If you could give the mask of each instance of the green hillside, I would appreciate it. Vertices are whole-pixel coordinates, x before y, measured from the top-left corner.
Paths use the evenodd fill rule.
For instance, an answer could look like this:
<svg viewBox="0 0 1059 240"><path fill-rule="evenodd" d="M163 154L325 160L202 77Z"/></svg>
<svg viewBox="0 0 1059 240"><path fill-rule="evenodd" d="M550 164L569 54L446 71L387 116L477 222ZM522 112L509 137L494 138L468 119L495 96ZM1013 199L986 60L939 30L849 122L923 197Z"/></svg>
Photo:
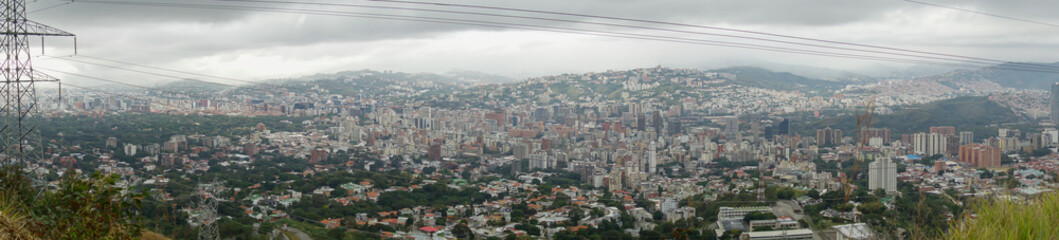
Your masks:
<svg viewBox="0 0 1059 240"><path fill-rule="evenodd" d="M900 110L892 114L874 116L874 127L888 128L892 129L894 134L921 132L927 132L931 126L954 126L959 131L981 129L987 125L996 124L1014 123L1020 120L1010 109L991 101L986 97L959 97L951 99L934 102L907 109ZM856 124L856 119L853 113L845 116L814 121L799 129L804 129L802 134L814 134L816 129L821 129L826 127L837 128L847 131L852 131Z"/></svg>
<svg viewBox="0 0 1059 240"><path fill-rule="evenodd" d="M1003 70L995 67L980 69L980 74L987 79L997 83L1002 86L1023 89L1037 89L1048 90L1053 83L1059 82L1059 73ZM1014 63L1005 63L997 67L1027 68L1027 66ZM1050 64L1040 64L1051 67L1059 67L1059 63L1054 63Z"/></svg>
<svg viewBox="0 0 1059 240"><path fill-rule="evenodd" d="M736 74L735 84L763 88L779 90L831 90L843 87L845 84L838 82L814 79L808 78L785 72L773 72L761 68L751 67L733 67L729 68L719 69L714 71L726 73L731 73Z"/></svg>

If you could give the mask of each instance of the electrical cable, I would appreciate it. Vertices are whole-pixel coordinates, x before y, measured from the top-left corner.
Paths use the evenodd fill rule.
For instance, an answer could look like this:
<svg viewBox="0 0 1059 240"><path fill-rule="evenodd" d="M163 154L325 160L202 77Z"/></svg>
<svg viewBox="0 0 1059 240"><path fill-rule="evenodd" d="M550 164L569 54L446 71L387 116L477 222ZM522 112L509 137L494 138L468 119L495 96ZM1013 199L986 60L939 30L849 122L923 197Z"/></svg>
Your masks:
<svg viewBox="0 0 1059 240"><path fill-rule="evenodd" d="M381 6L354 4L329 3L288 1L261 0L215 0L213 1L235 2L271 3L316 5L336 7L372 8L379 9L402 10L428 12L472 15L523 19L549 21L617 27L645 30L664 31L669 32L735 38L746 40L762 41L794 45L840 50L913 57L962 62L969 62L990 65L994 65L1004 63L1004 61L986 61L978 60L962 57L964 59L946 57L928 56L904 53L831 46L782 40L734 35L691 31L654 27L620 24L561 19L510 15L491 13L429 9L420 8L398 7ZM1052 70L1059 70L1059 68L1049 66L1035 65L1030 67Z"/></svg>
<svg viewBox="0 0 1059 240"><path fill-rule="evenodd" d="M358 13L335 11L326 11L280 8L235 6L229 5L173 3L150 3L119 1L105 1L85 0L78 3L91 3L146 6L191 8L206 9L288 13L381 19L468 25L502 28L565 33L635 39L729 47L822 56L911 63L937 65L971 67L985 67L989 65L954 63L863 55L847 54L796 49L754 44L659 36L651 35L624 33L618 33L570 28L563 28L524 24L445 18L407 16L401 15ZM992 66L993 68L1017 71L1048 72L1050 73L1059 71L1045 71L1038 65L1033 65L1032 68L1007 66Z"/></svg>
<svg viewBox="0 0 1059 240"><path fill-rule="evenodd" d="M531 13L567 16L615 20L685 27L716 30L736 32L768 36L794 39L844 45L899 51L928 54L988 61L993 61L999 63L1009 63L1023 65L1043 66L1039 64L1029 64L995 59L940 53L935 53L923 51L857 43L822 39L764 32L731 28L700 25L631 18L572 13L561 12L520 8L488 6L484 5L461 4L437 2L423 2L403 0L368 0L368 1L439 6L482 9L490 10L509 11Z"/></svg>
<svg viewBox="0 0 1059 240"><path fill-rule="evenodd" d="M1036 24L1052 27L1059 28L1059 24L1055 24L1039 21L1006 16L985 12L967 9L954 7L932 3L912 0L904 0L907 2L915 3L925 5L954 10L968 12L988 16L1010 20L1018 21Z"/></svg>

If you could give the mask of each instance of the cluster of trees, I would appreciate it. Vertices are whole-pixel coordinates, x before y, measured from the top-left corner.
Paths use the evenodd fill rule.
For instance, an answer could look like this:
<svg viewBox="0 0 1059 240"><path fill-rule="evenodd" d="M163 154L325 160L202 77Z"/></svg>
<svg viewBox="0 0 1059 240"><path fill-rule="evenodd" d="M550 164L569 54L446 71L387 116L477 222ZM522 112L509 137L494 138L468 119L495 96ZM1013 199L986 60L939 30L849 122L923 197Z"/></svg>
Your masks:
<svg viewBox="0 0 1059 240"><path fill-rule="evenodd" d="M142 227L138 212L143 198L148 196L144 193L123 193L113 185L118 181L118 175L104 175L96 173L84 178L71 171L67 172L56 187L50 191L39 191L32 186L32 181L24 175L21 166L9 165L0 168L0 222L7 223L0 227L0 232L12 232L19 235L6 237L30 239L134 239L140 236Z"/></svg>
<svg viewBox="0 0 1059 240"><path fill-rule="evenodd" d="M911 183L899 182L898 187L902 197L893 199L893 209L889 209L880 201L888 195L880 189L870 192L864 187L860 187L850 194L850 200L860 202L856 207L844 201L845 197L841 191L831 191L821 195L823 201L818 204L804 206L805 213L811 217L809 224L817 228L827 227L828 223L843 223L847 221L840 219L826 219L819 215L820 211L830 208L839 211L851 211L855 209L862 214L861 219L870 225L878 233L889 236L897 236L897 229L905 229L905 237L916 236L930 238L937 238L939 234L951 226L943 216L949 215L958 216L962 214L963 207L954 203L945 196L919 193Z"/></svg>

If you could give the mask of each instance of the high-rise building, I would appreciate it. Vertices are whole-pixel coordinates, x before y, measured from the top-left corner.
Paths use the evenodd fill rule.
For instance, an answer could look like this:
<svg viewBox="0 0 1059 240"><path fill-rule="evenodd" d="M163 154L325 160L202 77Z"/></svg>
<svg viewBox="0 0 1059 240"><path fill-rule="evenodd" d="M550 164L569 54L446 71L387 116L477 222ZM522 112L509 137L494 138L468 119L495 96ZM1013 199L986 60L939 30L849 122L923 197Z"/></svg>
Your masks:
<svg viewBox="0 0 1059 240"><path fill-rule="evenodd" d="M945 136L949 136L956 135L955 127L951 126L933 126L931 127L930 128L930 133L937 133Z"/></svg>
<svg viewBox="0 0 1059 240"><path fill-rule="evenodd" d="M966 145L974 143L974 136L973 132L969 131L961 131L959 135L959 143L962 147L962 145Z"/></svg>
<svg viewBox="0 0 1059 240"><path fill-rule="evenodd" d="M648 154L648 172L651 173L656 173L657 169L656 170L657 164L657 147L656 142L652 141L649 145Z"/></svg>
<svg viewBox="0 0 1059 240"><path fill-rule="evenodd" d="M661 133L663 126L663 122L661 116L660 111L657 110L653 112L652 121L652 123L656 133L661 134Z"/></svg>
<svg viewBox="0 0 1059 240"><path fill-rule="evenodd" d="M327 150L318 147L313 149L312 149L310 153L310 160L309 162L314 164L322 161L327 160L327 156L328 154Z"/></svg>
<svg viewBox="0 0 1059 240"><path fill-rule="evenodd" d="M842 135L842 131L839 129L831 129L830 127L824 128L826 129L817 130L817 145L836 145L841 143Z"/></svg>
<svg viewBox="0 0 1059 240"><path fill-rule="evenodd" d="M1045 135L1050 138L1048 142L1052 144L1059 143L1059 130L1057 130L1053 128L1049 128L1042 131L1042 135Z"/></svg>
<svg viewBox="0 0 1059 240"><path fill-rule="evenodd" d="M958 153L958 149L961 145L959 143L959 136L953 135L945 135L944 137L946 140L945 153L943 153L947 156L953 156L957 154Z"/></svg>
<svg viewBox="0 0 1059 240"><path fill-rule="evenodd" d="M505 113L501 112L495 112L491 113L488 113L484 114L484 118L493 120L497 125L499 127L503 127L507 123L505 115Z"/></svg>
<svg viewBox="0 0 1059 240"><path fill-rule="evenodd" d="M1059 122L1059 81L1051 86L1050 112L1050 117L1053 122Z"/></svg>
<svg viewBox="0 0 1059 240"><path fill-rule="evenodd" d="M913 135L913 148L916 153L922 154L926 156L931 156L945 153L947 145L947 139L944 135L936 133L918 133Z"/></svg>
<svg viewBox="0 0 1059 240"><path fill-rule="evenodd" d="M897 171L896 173L897 166L891 159L883 157L884 158L878 158L869 164L869 190L882 189L889 193L897 192Z"/></svg>
<svg viewBox="0 0 1059 240"><path fill-rule="evenodd" d="M738 138L739 130L739 121L737 118L733 117L731 118L727 118L723 120L725 124L725 129L724 127L723 133L726 138L726 139L733 140L737 138Z"/></svg>
<svg viewBox="0 0 1059 240"><path fill-rule="evenodd" d="M436 143L429 145L428 152L428 159L432 161L441 161L441 145L437 143Z"/></svg>
<svg viewBox="0 0 1059 240"><path fill-rule="evenodd" d="M547 108L546 108L541 107L536 109L533 115L535 117L537 121L550 122L549 119L550 117L549 112Z"/></svg>
<svg viewBox="0 0 1059 240"><path fill-rule="evenodd" d="M1001 165L1001 150L987 145L977 144L969 144L971 145L961 146L959 152L959 161L971 164L974 168L985 167L997 167Z"/></svg>
<svg viewBox="0 0 1059 240"><path fill-rule="evenodd" d="M667 133L668 135L672 135L680 133L684 130L682 128L682 124L679 119L680 118L669 118L667 122Z"/></svg>
<svg viewBox="0 0 1059 240"><path fill-rule="evenodd" d="M636 129L640 131L646 131L646 117L642 114L637 114L637 122Z"/></svg>
<svg viewBox="0 0 1059 240"><path fill-rule="evenodd" d="M784 118L779 124L777 127L778 127L778 131L775 133L778 135L790 135L791 130L790 129L790 123L789 119Z"/></svg>
<svg viewBox="0 0 1059 240"><path fill-rule="evenodd" d="M891 140L891 130L887 128L870 128L865 131L866 137L867 138L869 139L875 137L881 138L883 142L889 144Z"/></svg>

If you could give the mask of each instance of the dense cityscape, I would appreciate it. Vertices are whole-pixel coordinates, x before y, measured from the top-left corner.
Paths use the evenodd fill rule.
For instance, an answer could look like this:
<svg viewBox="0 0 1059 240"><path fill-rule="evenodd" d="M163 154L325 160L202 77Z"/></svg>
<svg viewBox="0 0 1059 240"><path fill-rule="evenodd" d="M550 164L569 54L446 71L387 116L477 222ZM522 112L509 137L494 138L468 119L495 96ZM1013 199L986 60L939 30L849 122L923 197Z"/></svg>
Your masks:
<svg viewBox="0 0 1059 240"><path fill-rule="evenodd" d="M633 70L551 76L500 84L437 75L366 71L347 72L272 85L232 88L193 83L195 95L138 90L119 94L67 89L62 98L44 98L44 138L58 138L45 144L46 159L26 167L56 182L70 167L78 173L120 174L115 186L148 191L144 204L145 229L176 238L195 237L198 225L217 220L221 235L242 238L438 238L662 238L678 233L693 239L863 239L932 236L963 214L965 202L977 197L1027 198L1055 188L1059 157L1053 153L1059 133L1051 124L1043 90L1003 88L948 88L929 79L888 80L883 84L850 85L821 81L834 90L812 90L796 84L754 86L745 82L773 80L762 69L740 68L705 71L656 67ZM890 129L885 117L946 101L975 102L954 111L988 110L1011 117L985 125L964 121ZM823 125L819 122L870 112L877 117L874 126L858 123ZM937 85L935 90L921 93L885 92L888 85ZM217 213L208 213L195 202L202 197L218 201Z"/></svg>

